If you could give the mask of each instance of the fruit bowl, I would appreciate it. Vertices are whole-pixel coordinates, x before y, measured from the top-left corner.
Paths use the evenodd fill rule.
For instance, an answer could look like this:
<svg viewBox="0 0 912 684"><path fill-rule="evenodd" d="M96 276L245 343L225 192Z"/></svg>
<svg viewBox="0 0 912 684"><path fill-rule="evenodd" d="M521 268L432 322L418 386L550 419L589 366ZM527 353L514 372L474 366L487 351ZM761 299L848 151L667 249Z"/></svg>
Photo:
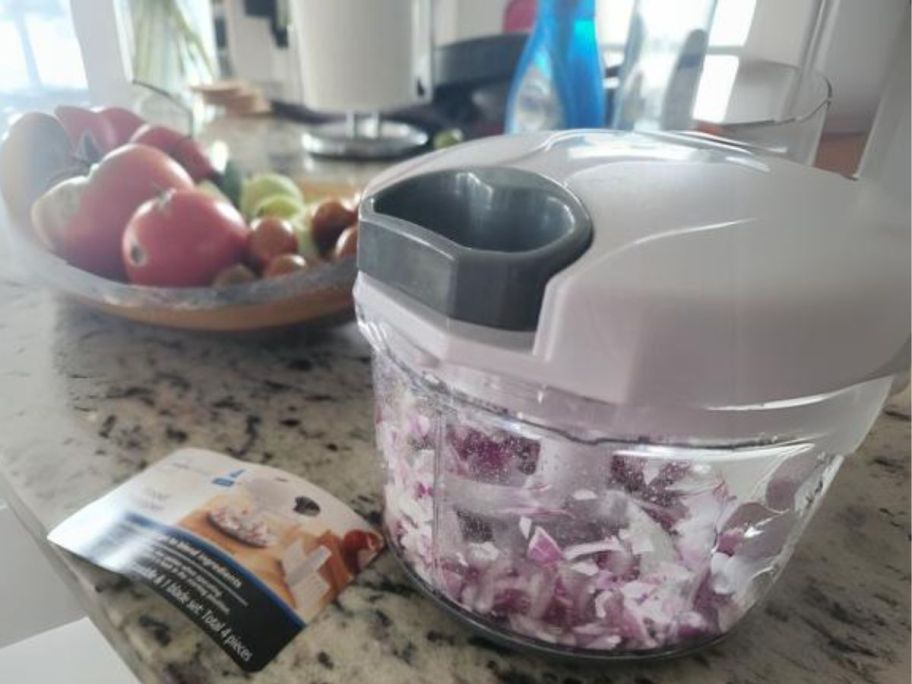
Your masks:
<svg viewBox="0 0 912 684"><path fill-rule="evenodd" d="M72 300L127 319L169 327L218 331L244 331L345 317L351 313L357 238L357 185L286 176L260 168L245 174L237 163L226 159L218 169L196 139L166 127L147 123L129 111L116 108L93 110L59 107L55 118L42 113L27 113L13 125L0 147L0 188L12 222L8 232L15 257L37 280ZM124 123L125 131L117 130L111 121Z"/></svg>
<svg viewBox="0 0 912 684"><path fill-rule="evenodd" d="M346 317L352 312L352 288L356 271L353 257L334 262L321 263L307 270L275 278L221 287L176 288L143 286L112 281L71 266L48 250L36 239L28 226L15 224L9 233L15 258L43 284L52 288L65 297L101 311L134 321L174 328L215 331L248 331Z"/></svg>

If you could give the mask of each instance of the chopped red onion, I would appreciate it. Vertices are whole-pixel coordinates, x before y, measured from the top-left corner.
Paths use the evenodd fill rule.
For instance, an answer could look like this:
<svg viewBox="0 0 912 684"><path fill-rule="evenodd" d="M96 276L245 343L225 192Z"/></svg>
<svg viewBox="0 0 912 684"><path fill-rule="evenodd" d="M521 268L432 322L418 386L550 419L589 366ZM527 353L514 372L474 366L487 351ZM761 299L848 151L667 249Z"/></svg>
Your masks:
<svg viewBox="0 0 912 684"><path fill-rule="evenodd" d="M564 560L564 556L560 548L551 536L541 527L536 527L528 546L527 556L536 563L545 566Z"/></svg>
<svg viewBox="0 0 912 684"><path fill-rule="evenodd" d="M736 461L722 469L712 462L688 459L688 450L682 447L679 461L652 455L648 444L612 449L610 445L584 446L545 431L516 434L491 414L450 401L438 405L396 368L377 358L377 442L387 465L385 524L393 546L414 571L433 590L505 631L556 645L613 653L672 650L706 641L728 630L758 599L787 558L813 500L825 486L840 460L793 448L771 461L766 480L730 483L738 474Z"/></svg>

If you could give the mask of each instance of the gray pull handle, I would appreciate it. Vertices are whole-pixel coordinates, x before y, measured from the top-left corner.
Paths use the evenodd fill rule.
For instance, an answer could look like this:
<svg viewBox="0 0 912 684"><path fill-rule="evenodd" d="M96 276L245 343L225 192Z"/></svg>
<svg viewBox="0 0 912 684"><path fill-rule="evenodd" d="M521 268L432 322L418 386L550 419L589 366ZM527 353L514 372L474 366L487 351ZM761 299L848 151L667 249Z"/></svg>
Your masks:
<svg viewBox="0 0 912 684"><path fill-rule="evenodd" d="M511 168L491 167L441 171L408 178L363 199L360 208L358 269L450 318L500 329L526 331L535 330L545 287L552 276L578 258L590 245L593 231L590 217L578 199L565 188L537 174Z"/></svg>

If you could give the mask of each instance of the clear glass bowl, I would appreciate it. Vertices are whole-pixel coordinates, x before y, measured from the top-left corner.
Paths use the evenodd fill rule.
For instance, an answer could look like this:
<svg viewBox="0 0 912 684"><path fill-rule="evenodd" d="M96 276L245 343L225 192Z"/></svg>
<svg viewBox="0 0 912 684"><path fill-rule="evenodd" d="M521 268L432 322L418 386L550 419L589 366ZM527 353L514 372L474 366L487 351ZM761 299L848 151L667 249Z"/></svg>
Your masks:
<svg viewBox="0 0 912 684"><path fill-rule="evenodd" d="M769 155L779 156L808 165L813 164L832 96L832 87L824 75L814 70L803 70L795 66L763 60L742 58L726 55L709 55L706 60L693 112L696 131L731 141L743 147Z"/></svg>
<svg viewBox="0 0 912 684"><path fill-rule="evenodd" d="M783 420L784 432L715 441L672 435L605 434L601 429L614 408L552 390L450 365L423 352L385 322L358 309L360 325L373 346L377 444L385 476L385 528L392 549L421 587L469 623L502 641L552 654L602 660L675 655L713 642L733 628L771 587L842 463L843 452L866 435L889 389L889 378L772 410L778 416L800 413L798 429Z"/></svg>

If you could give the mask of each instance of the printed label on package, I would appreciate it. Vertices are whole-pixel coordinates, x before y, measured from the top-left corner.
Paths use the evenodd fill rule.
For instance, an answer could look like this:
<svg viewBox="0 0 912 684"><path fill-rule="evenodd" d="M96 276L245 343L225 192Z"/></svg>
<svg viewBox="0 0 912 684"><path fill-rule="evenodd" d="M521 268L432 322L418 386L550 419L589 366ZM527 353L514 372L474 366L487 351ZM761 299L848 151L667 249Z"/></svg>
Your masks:
<svg viewBox="0 0 912 684"><path fill-rule="evenodd" d="M185 449L175 452L71 516L48 535L50 541L95 564L145 584L182 611L231 656L245 671L259 671L382 550L382 537L341 501L305 480L270 467L245 463L218 453L196 449Z"/></svg>

